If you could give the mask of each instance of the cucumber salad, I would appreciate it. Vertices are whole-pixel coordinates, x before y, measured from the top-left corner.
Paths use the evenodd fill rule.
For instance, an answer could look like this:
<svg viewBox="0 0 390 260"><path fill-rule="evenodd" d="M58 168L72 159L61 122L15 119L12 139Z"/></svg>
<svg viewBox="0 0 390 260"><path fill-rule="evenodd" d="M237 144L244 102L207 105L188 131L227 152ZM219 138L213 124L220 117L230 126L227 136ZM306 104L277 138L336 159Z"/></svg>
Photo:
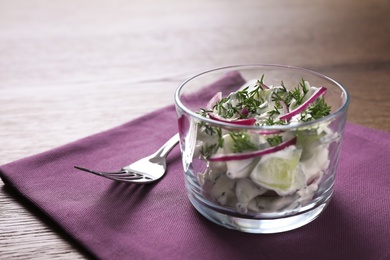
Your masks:
<svg viewBox="0 0 390 260"><path fill-rule="evenodd" d="M198 111L201 116L218 121L247 126L269 126L288 125L293 127L286 130L275 130L263 128L239 128L235 129L222 127L204 122L196 123L196 140L194 156L205 162L206 167L204 171L196 173L197 180L205 197L222 206L233 207L240 213L244 214L248 212L263 213L295 209L310 202L317 191L329 164L329 144L340 138L329 127L327 122L321 122L307 126L297 126L302 122L307 122L322 118L330 114L331 108L325 101L324 96L327 90L325 87L315 87L303 79L297 86L289 90L282 81L278 86L267 85L263 83L264 75L258 80L251 80L236 91L223 98L221 91L216 93L205 106Z"/></svg>

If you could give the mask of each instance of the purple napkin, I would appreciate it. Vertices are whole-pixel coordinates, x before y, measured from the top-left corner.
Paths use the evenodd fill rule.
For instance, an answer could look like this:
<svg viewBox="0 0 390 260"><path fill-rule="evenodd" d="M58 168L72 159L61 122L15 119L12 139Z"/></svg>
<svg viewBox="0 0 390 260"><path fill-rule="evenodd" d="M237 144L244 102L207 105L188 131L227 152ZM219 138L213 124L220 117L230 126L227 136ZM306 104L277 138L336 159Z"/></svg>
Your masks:
<svg viewBox="0 0 390 260"><path fill-rule="evenodd" d="M268 235L249 234L223 228L207 220L193 208L186 196L179 147L174 148L168 158L168 172L161 181L150 185L139 185L118 183L74 169L73 164L104 170L116 169L152 152L177 131L177 121L174 106L169 106L123 125L46 152L1 166L0 175L4 182L15 190L49 217L94 256L101 259L306 259L390 259L390 134L347 123L333 199L323 214L311 223L301 228L283 233ZM241 77L236 74L231 74L215 84L241 84Z"/></svg>

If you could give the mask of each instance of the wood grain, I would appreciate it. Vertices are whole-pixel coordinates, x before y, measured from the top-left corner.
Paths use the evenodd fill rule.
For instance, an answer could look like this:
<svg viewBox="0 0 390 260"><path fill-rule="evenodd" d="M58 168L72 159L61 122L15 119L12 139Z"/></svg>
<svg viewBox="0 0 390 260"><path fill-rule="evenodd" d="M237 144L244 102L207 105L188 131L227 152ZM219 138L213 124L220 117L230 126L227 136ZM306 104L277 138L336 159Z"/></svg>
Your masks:
<svg viewBox="0 0 390 260"><path fill-rule="evenodd" d="M319 71L341 82L350 91L351 99L348 121L390 132L390 35L390 2L386 0L313 0L276 1L256 0L231 1L199 0L190 2L174 0L153 1L147 0L126 0L103 1L82 0L54 1L0 0L0 164L20 159L113 127L160 107L173 103L173 93L180 82L198 72L225 65L252 63L274 63L298 66ZM1 183L0 194L0 259L82 259L90 257L62 231L36 210L21 200L18 195Z"/></svg>

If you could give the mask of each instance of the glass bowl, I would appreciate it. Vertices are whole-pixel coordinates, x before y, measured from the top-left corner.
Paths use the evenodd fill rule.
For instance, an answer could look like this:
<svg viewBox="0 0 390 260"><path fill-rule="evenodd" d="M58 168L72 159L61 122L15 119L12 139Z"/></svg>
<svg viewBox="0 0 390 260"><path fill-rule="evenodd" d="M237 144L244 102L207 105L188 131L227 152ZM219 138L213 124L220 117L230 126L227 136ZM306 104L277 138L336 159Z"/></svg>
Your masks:
<svg viewBox="0 0 390 260"><path fill-rule="evenodd" d="M332 196L349 101L349 95L343 86L331 78L309 70L289 66L256 64L224 67L204 72L188 79L179 86L175 93L175 100L180 136L180 142L187 194L193 206L206 218L224 227L250 233L278 233L298 228L314 220L327 206ZM262 89L281 85L287 91L293 91L306 84L324 90L321 97L330 108L329 113L321 118L307 117L300 111L280 124L267 123L265 119L248 124L248 119L225 119L211 112L217 103L239 89L246 91L245 86L252 86L254 82L261 82ZM264 104L274 104L276 113L284 109L291 114L294 109L283 106L283 102L273 103L275 96L265 95L260 103L256 104L259 112ZM303 122L295 118L307 118ZM249 111L237 111L244 114Z"/></svg>

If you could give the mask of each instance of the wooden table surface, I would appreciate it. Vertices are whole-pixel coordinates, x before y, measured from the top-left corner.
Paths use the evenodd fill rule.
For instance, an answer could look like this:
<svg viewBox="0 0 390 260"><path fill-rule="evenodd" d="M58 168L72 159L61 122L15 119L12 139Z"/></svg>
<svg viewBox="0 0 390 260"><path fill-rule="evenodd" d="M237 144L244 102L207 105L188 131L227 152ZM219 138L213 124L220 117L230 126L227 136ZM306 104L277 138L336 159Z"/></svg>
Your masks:
<svg viewBox="0 0 390 260"><path fill-rule="evenodd" d="M202 0L190 1L168 0L157 1L143 0L68 0L64 1L36 0L0 0L0 165L38 153L121 124L157 108L173 103L173 93L180 82L193 74L220 66L251 63L269 63L293 65L322 72L343 84L350 91L351 101L348 121L390 132L390 0L275 0ZM0 181L0 259L83 259L89 256L42 214L27 204Z"/></svg>

